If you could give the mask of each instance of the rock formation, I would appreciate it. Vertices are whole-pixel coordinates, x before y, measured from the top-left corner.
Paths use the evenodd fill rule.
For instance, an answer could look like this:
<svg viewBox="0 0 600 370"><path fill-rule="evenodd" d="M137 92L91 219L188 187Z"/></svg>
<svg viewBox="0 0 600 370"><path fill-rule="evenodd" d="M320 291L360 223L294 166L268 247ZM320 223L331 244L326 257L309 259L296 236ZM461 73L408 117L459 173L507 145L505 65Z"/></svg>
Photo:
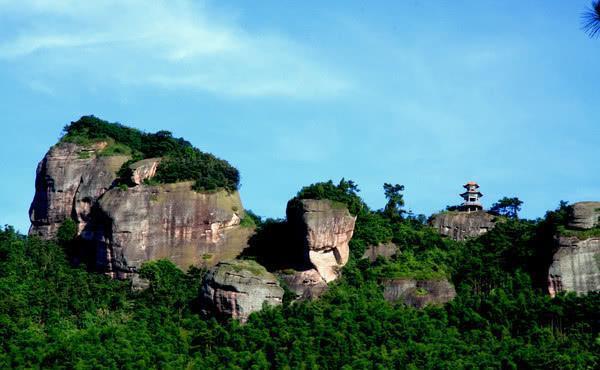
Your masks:
<svg viewBox="0 0 600 370"><path fill-rule="evenodd" d="M264 267L253 261L245 260L222 261L210 270L204 280L201 292L201 298L204 312L213 314L222 318L231 318L246 322L251 313L261 310L264 304L273 305L281 305L284 291L279 285L274 275L266 271Z"/></svg>
<svg viewBox="0 0 600 370"><path fill-rule="evenodd" d="M468 212L449 211L437 214L432 217L430 223L440 234L451 238L458 241L462 241L472 237L476 237L481 235L492 229L495 225L496 221L496 216L490 214L484 211Z"/></svg>
<svg viewBox="0 0 600 370"><path fill-rule="evenodd" d="M323 294L327 290L328 286L327 284L316 269L308 269L310 270L298 271L284 271L278 274L279 278L284 281L288 288L296 295L296 299L308 300L317 298Z"/></svg>
<svg viewBox="0 0 600 370"><path fill-rule="evenodd" d="M565 230L565 235L557 235L555 239L558 247L553 256L553 260L548 272L548 291L553 296L562 291L584 294L593 291L600 290L600 232L598 232L600 212L600 202L582 202L573 204L571 218L568 223L569 230Z"/></svg>
<svg viewBox="0 0 600 370"><path fill-rule="evenodd" d="M104 218L104 250L98 262L106 264L104 269L120 277L126 277L128 273L134 272L144 261L167 258L184 270L193 265L213 265L222 260L237 257L247 245L252 229L239 227L241 211L243 213L239 193L222 191L211 193L199 193L191 190L192 182L181 182L173 184L163 184L155 186L139 185L125 190L114 188L108 191L99 201L99 209Z"/></svg>
<svg viewBox="0 0 600 370"><path fill-rule="evenodd" d="M580 240L576 237L559 237L558 242L559 246L557 251L554 255L552 264L549 269L548 276L548 287L549 293L553 296L562 291L575 292L578 294L583 294L591 291L600 290L600 237L591 238L584 240Z"/></svg>
<svg viewBox="0 0 600 370"><path fill-rule="evenodd" d="M422 308L428 305L442 305L452 300L457 295L454 287L447 279L437 280L419 280L407 278L401 279L387 279L383 281L384 289L384 298L390 302L396 302L400 301L409 306L418 308Z"/></svg>
<svg viewBox="0 0 600 370"><path fill-rule="evenodd" d="M143 184L144 180L148 180L155 176L156 172L161 161L161 158L149 158L134 163L129 166L129 168L131 171L131 176L130 180L132 184L138 185Z"/></svg>
<svg viewBox="0 0 600 370"><path fill-rule="evenodd" d="M568 225L570 228L581 229L590 229L596 226L600 225L600 202L586 201L588 202L580 202L573 204L572 209L572 218Z"/></svg>
<svg viewBox="0 0 600 370"><path fill-rule="evenodd" d="M398 246L393 243L389 242L387 243L382 243L378 245L374 246L369 246L366 250L362 257L363 258L367 258L371 262L375 262L378 257L390 258L396 255L399 251Z"/></svg>
<svg viewBox="0 0 600 370"><path fill-rule="evenodd" d="M128 156L100 156L100 152L107 146L107 142L99 142L89 146L84 146L71 143L59 143L50 149L38 166L36 176L36 192L29 211L31 223L30 234L39 236L46 239L53 238L61 224L68 218L72 218L78 223L80 231L84 230L91 219L92 208L98 198L104 194L111 186L116 178L116 173L119 169L129 158Z"/></svg>
<svg viewBox="0 0 600 370"><path fill-rule="evenodd" d="M211 266L224 259L236 258L245 247L253 229L238 226L244 210L237 192L198 193L191 189L192 182L184 182L152 186L144 184L144 180L149 179L155 174L161 158L147 159L130 165L132 187L115 187L116 173L130 157L126 156L102 156L102 150L109 144L100 142L86 146L63 142L52 147L38 166L36 180L36 193L30 209L31 228L29 233L47 239L54 238L59 227L68 218L73 219L78 225L81 242L76 259L86 258L100 270L120 278L130 277L146 260L167 258L185 270L191 265Z"/></svg>
<svg viewBox="0 0 600 370"><path fill-rule="evenodd" d="M353 234L356 218L350 214L346 206L342 204L328 200L318 200L308 199L300 200L294 199L288 203L287 212L287 220L300 239L300 243L309 262L321 276L325 282L333 281L338 277L339 271L347 262L349 257L349 242Z"/></svg>

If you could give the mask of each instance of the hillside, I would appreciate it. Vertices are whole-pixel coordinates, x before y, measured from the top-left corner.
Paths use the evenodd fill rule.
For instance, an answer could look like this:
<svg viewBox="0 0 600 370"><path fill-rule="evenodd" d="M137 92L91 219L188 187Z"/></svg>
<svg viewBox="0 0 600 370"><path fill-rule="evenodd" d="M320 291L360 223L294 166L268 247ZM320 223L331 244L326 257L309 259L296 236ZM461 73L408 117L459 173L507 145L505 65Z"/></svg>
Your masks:
<svg viewBox="0 0 600 370"><path fill-rule="evenodd" d="M454 211L428 217L405 212L403 185L383 184L387 204L381 209L371 209L359 195L359 186L350 180L316 182L302 188L287 204L286 219L264 219L244 209L238 192L241 176L230 164L165 131L151 134L89 116L65 126L63 139L49 150L37 169L36 190L30 213L32 222L30 235L19 235L9 225L0 230L0 368L332 368L505 368L590 369L600 367L600 246L598 236L600 206L593 202L560 205L537 221L494 215L483 210L471 213Z"/></svg>

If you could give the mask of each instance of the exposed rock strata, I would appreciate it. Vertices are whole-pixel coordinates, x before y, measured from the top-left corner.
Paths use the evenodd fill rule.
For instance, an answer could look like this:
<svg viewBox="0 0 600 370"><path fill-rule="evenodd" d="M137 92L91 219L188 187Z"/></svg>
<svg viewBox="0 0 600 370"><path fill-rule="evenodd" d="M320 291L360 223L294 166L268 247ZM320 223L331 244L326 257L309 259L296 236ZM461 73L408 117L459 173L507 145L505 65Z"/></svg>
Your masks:
<svg viewBox="0 0 600 370"><path fill-rule="evenodd" d="M138 185L143 184L144 180L148 180L155 176L156 172L161 161L161 158L149 158L134 163L129 166L131 170L131 176L130 180L132 184Z"/></svg>
<svg viewBox="0 0 600 370"><path fill-rule="evenodd" d="M398 246L393 243L389 242L390 243L382 243L378 245L374 246L369 246L361 258L367 258L371 262L375 262L378 257L390 258L396 255L399 251Z"/></svg>
<svg viewBox="0 0 600 370"><path fill-rule="evenodd" d="M89 146L83 146L71 143L60 143L51 148L37 167L36 180L36 192L29 212L32 225L29 233L47 239L53 238L61 224L68 218L72 218L78 223L79 231L84 230L90 221L92 209L98 198L104 194L111 186L116 178L116 171L130 158L126 156L101 156L97 155L106 147L107 142L100 142Z"/></svg>
<svg viewBox="0 0 600 370"><path fill-rule="evenodd" d="M590 229L596 226L600 226L600 202L586 201L588 202L579 202L572 205L572 218L568 226L572 228L581 229Z"/></svg>
<svg viewBox="0 0 600 370"><path fill-rule="evenodd" d="M422 308L428 305L442 305L452 300L457 295L454 286L447 280L419 280L407 278L405 279L388 279L383 281L384 289L384 297L387 301L394 302L400 301L409 306L418 308Z"/></svg>
<svg viewBox="0 0 600 370"><path fill-rule="evenodd" d="M549 293L553 296L560 292L574 292L578 294L582 294L593 291L600 290L600 237L592 238L585 240L580 240L575 237L558 237L559 248L553 257L553 261L548 273L548 287Z"/></svg>
<svg viewBox="0 0 600 370"><path fill-rule="evenodd" d="M141 185L125 190L114 188L108 191L99 201L99 209L104 218L103 242L97 260L101 268L118 277L127 277L131 272L135 272L144 261L167 258L186 271L191 265L201 265L210 266L220 261L237 257L246 246L252 229L239 227L240 217L243 210L238 192L229 193L224 191L212 193L197 193L191 189L192 181L172 184L164 184L156 186Z"/></svg>
<svg viewBox="0 0 600 370"><path fill-rule="evenodd" d="M473 237L483 235L494 227L496 222L496 216L490 214L484 211L468 212L459 212L454 211L450 212L444 212L433 216L430 223L440 234L455 240L460 241Z"/></svg>
<svg viewBox="0 0 600 370"><path fill-rule="evenodd" d="M285 283L290 290L296 295L296 299L304 299L308 300L317 298L323 294L328 288L327 284L315 268L303 271L285 271L278 274L278 275Z"/></svg>
<svg viewBox="0 0 600 370"><path fill-rule="evenodd" d="M288 221L299 237L307 259L326 282L334 281L338 276L339 270L348 262L349 254L349 242L353 234L356 218L350 214L346 206L329 200L320 200L306 199L289 201L287 209L287 217Z"/></svg>
<svg viewBox="0 0 600 370"><path fill-rule="evenodd" d="M213 314L218 317L237 319L245 323L251 313L261 310L264 304L275 306L282 303L284 291L279 285L274 275L266 271L264 267L253 261L239 260L223 261L211 269L205 278L201 293L201 298L204 312Z"/></svg>

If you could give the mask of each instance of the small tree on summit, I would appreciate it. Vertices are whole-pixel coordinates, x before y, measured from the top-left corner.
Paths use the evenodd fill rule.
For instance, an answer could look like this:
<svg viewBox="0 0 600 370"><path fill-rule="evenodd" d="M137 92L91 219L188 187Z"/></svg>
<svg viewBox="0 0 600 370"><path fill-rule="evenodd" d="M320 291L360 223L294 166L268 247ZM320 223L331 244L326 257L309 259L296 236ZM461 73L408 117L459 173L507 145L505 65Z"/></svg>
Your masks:
<svg viewBox="0 0 600 370"><path fill-rule="evenodd" d="M516 197L508 198L509 197L504 197L492 205L490 212L501 215L513 218L518 218L518 213L521 209L523 202Z"/></svg>
<svg viewBox="0 0 600 370"><path fill-rule="evenodd" d="M402 218L406 212L403 208L405 204L403 197L402 191L404 191L404 185L397 184L393 185L389 183L384 183L383 187L385 196L388 201L384 208L383 213L386 216L391 219L398 218Z"/></svg>

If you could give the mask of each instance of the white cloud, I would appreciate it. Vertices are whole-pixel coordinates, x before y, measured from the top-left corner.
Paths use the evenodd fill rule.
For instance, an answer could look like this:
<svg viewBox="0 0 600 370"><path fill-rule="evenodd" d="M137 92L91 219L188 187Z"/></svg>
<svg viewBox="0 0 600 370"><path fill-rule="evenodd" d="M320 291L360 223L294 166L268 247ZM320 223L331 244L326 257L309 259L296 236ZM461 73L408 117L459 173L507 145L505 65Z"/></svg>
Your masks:
<svg viewBox="0 0 600 370"><path fill-rule="evenodd" d="M310 52L283 35L247 30L239 26L235 18L225 16L201 3L184 0L162 1L43 1L39 0L13 1L0 0L0 17L15 27L0 32L0 58L10 63L28 63L34 72L70 75L80 73L84 81L100 84L117 82L126 85L150 85L156 87L199 90L227 96L282 96L302 98L314 98L335 96L347 90L351 84L325 63L314 60ZM36 79L42 79L44 75L36 75Z"/></svg>

